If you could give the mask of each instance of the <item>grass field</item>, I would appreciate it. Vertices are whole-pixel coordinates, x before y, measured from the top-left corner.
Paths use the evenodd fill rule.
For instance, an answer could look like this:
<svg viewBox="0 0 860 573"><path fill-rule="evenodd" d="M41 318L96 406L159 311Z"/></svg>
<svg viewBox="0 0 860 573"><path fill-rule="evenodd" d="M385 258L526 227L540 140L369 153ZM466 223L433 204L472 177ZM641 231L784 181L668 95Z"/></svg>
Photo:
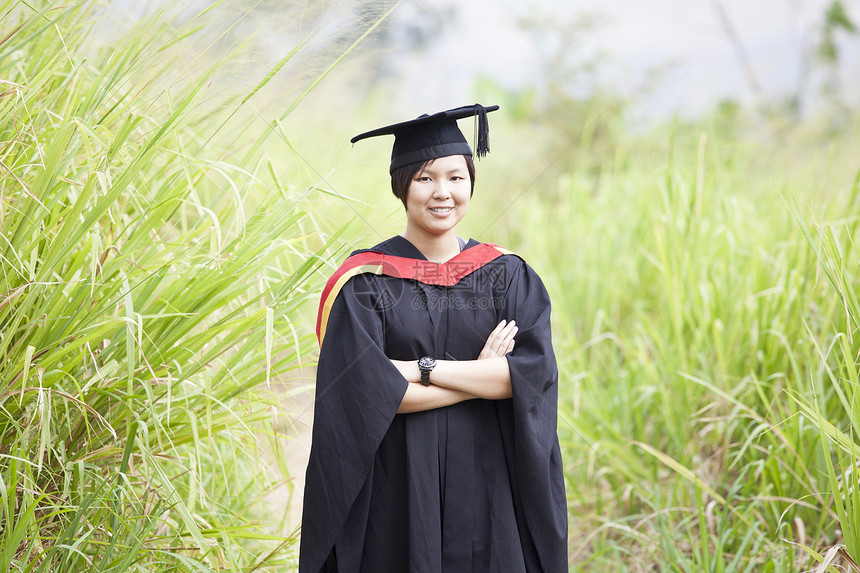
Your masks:
<svg viewBox="0 0 860 573"><path fill-rule="evenodd" d="M326 275L350 250L400 231L402 210L388 191L383 144L349 148L347 139L383 115L379 103L350 103L362 118L338 125L311 112L331 105L322 77L336 83L341 59L386 15L381 9L315 63L302 44L243 82L234 81L252 48L212 23L212 14L158 15L123 24L121 35L94 33L111 22L111 10L93 1L76 4L0 0L0 379L0 569L12 571L290 571L296 562L296 524L270 500L304 470L286 464L295 442L282 438L300 414L285 406L291 396L306 404L310 388L296 379L314 362L313 308ZM501 244L523 255L544 279L552 297L555 345L561 373L559 428L568 490L572 571L860 571L860 494L855 473L860 302L857 294L858 116L781 124L744 111L628 132L623 115L595 101L559 128L514 96L483 85L475 98L504 107L493 119L493 154L478 165L478 185L462 234Z"/></svg>

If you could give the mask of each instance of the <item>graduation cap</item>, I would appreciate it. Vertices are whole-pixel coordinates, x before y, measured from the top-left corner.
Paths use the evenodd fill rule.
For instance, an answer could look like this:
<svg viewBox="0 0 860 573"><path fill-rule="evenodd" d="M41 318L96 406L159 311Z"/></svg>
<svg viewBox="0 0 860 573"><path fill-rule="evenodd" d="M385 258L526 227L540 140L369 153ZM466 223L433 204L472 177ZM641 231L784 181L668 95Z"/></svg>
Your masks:
<svg viewBox="0 0 860 573"><path fill-rule="evenodd" d="M486 114L500 108L496 105L486 107L476 104L439 112L431 115L424 114L415 119L390 125L360 134L350 139L353 144L363 139L383 135L395 135L395 140L391 155L390 173L401 167L412 163L425 161L451 155L472 155L472 151L457 125L456 120L477 115L476 128L476 145L475 154L479 159L489 153L489 130Z"/></svg>

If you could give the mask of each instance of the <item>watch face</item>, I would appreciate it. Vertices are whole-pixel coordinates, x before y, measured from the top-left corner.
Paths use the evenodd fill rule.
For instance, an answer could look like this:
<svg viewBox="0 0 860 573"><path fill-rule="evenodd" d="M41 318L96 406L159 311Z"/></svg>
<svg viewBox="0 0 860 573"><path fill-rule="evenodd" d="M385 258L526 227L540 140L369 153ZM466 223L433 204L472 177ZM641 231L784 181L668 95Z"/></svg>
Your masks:
<svg viewBox="0 0 860 573"><path fill-rule="evenodd" d="M435 358L425 356L418 360L418 364L419 368L424 369L431 369L435 366L436 362Z"/></svg>

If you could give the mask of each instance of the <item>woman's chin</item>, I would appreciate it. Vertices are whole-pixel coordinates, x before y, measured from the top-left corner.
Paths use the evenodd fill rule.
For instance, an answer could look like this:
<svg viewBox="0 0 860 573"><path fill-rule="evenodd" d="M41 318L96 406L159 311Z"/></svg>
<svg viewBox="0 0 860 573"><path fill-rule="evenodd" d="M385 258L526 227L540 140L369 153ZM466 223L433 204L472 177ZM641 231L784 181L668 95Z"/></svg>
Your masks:
<svg viewBox="0 0 860 573"><path fill-rule="evenodd" d="M442 237L454 232L455 226L453 225L446 225L444 226L436 226L427 230L430 235L438 237Z"/></svg>
<svg viewBox="0 0 860 573"><path fill-rule="evenodd" d="M442 218L432 218L426 221L426 228L431 231L437 234L445 234L454 230L454 229L461 219L456 213L451 213L448 217Z"/></svg>

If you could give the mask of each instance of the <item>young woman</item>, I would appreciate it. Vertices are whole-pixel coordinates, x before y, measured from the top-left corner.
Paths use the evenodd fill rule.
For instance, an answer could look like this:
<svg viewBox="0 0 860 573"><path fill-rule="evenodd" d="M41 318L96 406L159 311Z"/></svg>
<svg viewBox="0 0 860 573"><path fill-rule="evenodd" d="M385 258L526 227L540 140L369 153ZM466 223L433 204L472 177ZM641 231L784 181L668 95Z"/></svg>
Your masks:
<svg viewBox="0 0 860 573"><path fill-rule="evenodd" d="M478 115L478 157L488 152L486 112L497 110L476 104L389 126L354 137L353 141L384 134L395 135L390 171L393 193L405 204L406 222L404 233L351 256L330 279L323 293L317 325L321 346L317 377L313 438L304 498L300 573L339 572L401 573L406 572L566 572L567 516L560 452L556 433L557 373L550 332L550 301L540 278L521 258L497 246L459 238L454 230L468 210L476 176L471 151L455 120Z"/></svg>

